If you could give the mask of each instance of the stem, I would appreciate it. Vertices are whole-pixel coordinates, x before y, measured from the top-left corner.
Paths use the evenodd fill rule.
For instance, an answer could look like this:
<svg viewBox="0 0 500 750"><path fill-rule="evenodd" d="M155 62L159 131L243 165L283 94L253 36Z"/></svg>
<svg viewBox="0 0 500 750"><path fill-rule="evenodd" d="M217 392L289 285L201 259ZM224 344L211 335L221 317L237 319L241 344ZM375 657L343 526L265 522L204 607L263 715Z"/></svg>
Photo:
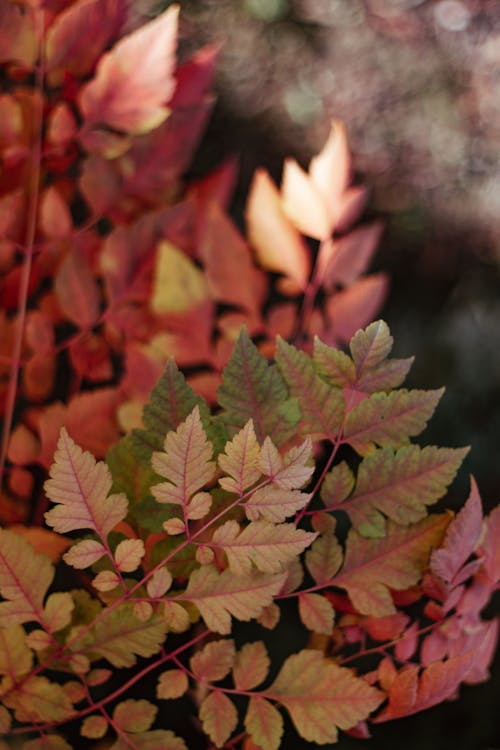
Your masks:
<svg viewBox="0 0 500 750"><path fill-rule="evenodd" d="M12 424L17 391L28 299L28 293L35 243L36 226L40 189L43 118L44 72L43 47L42 41L43 35L43 11L33 8L35 32L39 45L39 61L35 71L35 90L40 96L34 98L34 115L33 140L31 154L32 168L29 185L30 192L24 249L25 251L20 280L17 314L17 328L13 347L11 367L6 398L5 411L0 450L0 491L1 491L6 459Z"/></svg>

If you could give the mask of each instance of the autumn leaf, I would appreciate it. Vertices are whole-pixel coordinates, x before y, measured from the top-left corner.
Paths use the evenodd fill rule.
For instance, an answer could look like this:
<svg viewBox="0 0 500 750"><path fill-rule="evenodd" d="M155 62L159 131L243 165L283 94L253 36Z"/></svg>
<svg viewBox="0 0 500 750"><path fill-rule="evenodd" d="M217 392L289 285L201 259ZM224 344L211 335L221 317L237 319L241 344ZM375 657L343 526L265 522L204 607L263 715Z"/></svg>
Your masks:
<svg viewBox="0 0 500 750"><path fill-rule="evenodd" d="M250 698L247 712L245 718L245 728L255 742L261 750L278 750L280 746L281 740L284 730L284 724L283 719L279 711L266 699L258 695L252 695Z"/></svg>
<svg viewBox="0 0 500 750"><path fill-rule="evenodd" d="M113 711L113 720L120 729L127 732L134 733L147 731L153 723L159 708L148 701L143 699L139 700L128 699L118 704Z"/></svg>
<svg viewBox="0 0 500 750"><path fill-rule="evenodd" d="M13 625L9 627L3 627L0 631L0 674L9 676L15 682L17 679L30 672L33 664L33 653L26 643L26 634L23 628L19 625Z"/></svg>
<svg viewBox="0 0 500 750"><path fill-rule="evenodd" d="M307 649L289 657L284 663L275 681L264 693L264 697L279 701L288 711L299 734L306 740L323 744L337 742L339 728L347 730L366 717L384 700L384 695L348 669L340 667L324 658L321 652Z"/></svg>
<svg viewBox="0 0 500 750"><path fill-rule="evenodd" d="M112 482L108 468L104 462L96 462L91 454L80 449L70 437L65 428L62 427L49 479L45 484L46 495L57 505L45 514L46 522L60 533L82 529L92 529L104 540L110 532L126 515L128 503L124 494L108 495Z"/></svg>
<svg viewBox="0 0 500 750"><path fill-rule="evenodd" d="M229 633L231 628L231 615L240 620L247 621L259 616L264 607L271 603L273 597L280 591L285 574L264 574L255 572L251 575L245 576L236 576L229 570L219 573L213 565L206 565L192 573L185 593L177 598L192 602L199 610L208 627L213 631L224 635Z"/></svg>
<svg viewBox="0 0 500 750"><path fill-rule="evenodd" d="M94 276L86 261L75 252L68 254L61 264L54 281L55 289L60 306L70 321L83 330L89 330L97 321L100 314L100 306L101 302L99 289Z"/></svg>
<svg viewBox="0 0 500 750"><path fill-rule="evenodd" d="M221 639L207 644L199 651L192 656L190 662L191 670L197 679L203 682L215 682L223 679L230 671L233 665L235 657L235 645L233 640L225 639Z"/></svg>
<svg viewBox="0 0 500 750"><path fill-rule="evenodd" d="M255 434L253 420L249 420L240 432L236 433L232 440L227 442L223 453L218 456L219 467L229 476L220 478L219 483L226 491L240 495L260 478L261 474L260 462L261 450Z"/></svg>
<svg viewBox="0 0 500 750"><path fill-rule="evenodd" d="M173 73L177 28L178 6L174 5L155 19L123 38L108 52L101 57L94 78L81 89L79 100L80 109L84 118L84 136L91 128L105 126L133 134L145 133L157 127L168 115L167 104L176 88Z"/></svg>
<svg viewBox="0 0 500 750"><path fill-rule="evenodd" d="M162 673L159 678L156 692L159 699L175 699L180 697L188 690L189 684L188 678L185 672L179 669L171 669Z"/></svg>
<svg viewBox="0 0 500 750"><path fill-rule="evenodd" d="M224 551L227 556L230 570L237 576L244 576L251 573L253 563L257 569L264 573L280 573L292 559L300 554L316 538L317 534L298 529L292 524L284 524L276 525L263 521L256 521L252 522L242 530L236 521L232 520L226 522L215 531L213 535L211 545Z"/></svg>
<svg viewBox="0 0 500 750"><path fill-rule="evenodd" d="M299 595L299 614L302 622L309 631L330 635L333 629L334 617L334 611L332 605L324 596L314 593L304 593Z"/></svg>
<svg viewBox="0 0 500 750"><path fill-rule="evenodd" d="M237 653L234 661L233 670L233 677L236 688L242 690L251 690L260 684L267 676L270 665L270 659L265 645L261 640L249 643L245 643Z"/></svg>
<svg viewBox="0 0 500 750"><path fill-rule="evenodd" d="M203 273L186 254L168 242L161 242L157 248L156 262L153 280L153 287L150 305L153 311L159 314L174 313L181 313L194 308L206 301L209 297L207 282Z"/></svg>

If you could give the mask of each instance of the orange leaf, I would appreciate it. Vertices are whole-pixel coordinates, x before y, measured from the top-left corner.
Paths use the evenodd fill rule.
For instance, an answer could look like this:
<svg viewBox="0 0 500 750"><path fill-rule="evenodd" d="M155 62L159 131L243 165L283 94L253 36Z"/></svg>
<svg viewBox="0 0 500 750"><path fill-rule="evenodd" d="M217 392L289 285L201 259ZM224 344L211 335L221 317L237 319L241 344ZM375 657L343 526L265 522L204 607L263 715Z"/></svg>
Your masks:
<svg viewBox="0 0 500 750"><path fill-rule="evenodd" d="M285 215L278 190L266 172L261 169L255 172L247 204L246 214L249 239L262 266L266 269L283 274L293 282L296 291L305 290L310 272L310 258L308 250L297 230Z"/></svg>
<svg viewBox="0 0 500 750"><path fill-rule="evenodd" d="M321 193L309 177L293 159L287 159L284 165L281 189L283 205L284 210L299 231L306 235L319 240L326 239L331 233L334 224L328 213L325 201Z"/></svg>

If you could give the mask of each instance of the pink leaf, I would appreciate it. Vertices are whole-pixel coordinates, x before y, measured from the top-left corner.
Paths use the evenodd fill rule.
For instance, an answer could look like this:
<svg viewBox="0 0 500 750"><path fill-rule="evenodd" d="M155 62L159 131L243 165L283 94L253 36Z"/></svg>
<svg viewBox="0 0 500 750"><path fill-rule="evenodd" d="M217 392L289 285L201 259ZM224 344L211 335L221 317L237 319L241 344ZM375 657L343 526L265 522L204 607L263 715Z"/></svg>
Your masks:
<svg viewBox="0 0 500 750"><path fill-rule="evenodd" d="M94 276L87 262L79 255L74 252L70 252L61 264L57 273L54 284L58 301L63 311L70 321L83 330L91 328L98 320L100 313L100 292Z"/></svg>
<svg viewBox="0 0 500 750"><path fill-rule="evenodd" d="M387 293L388 285L388 277L382 273L366 276L348 288L333 294L328 298L326 305L326 311L329 324L325 333L322 337L327 343L334 342L338 340L348 341L358 329L362 328L373 319L380 308Z"/></svg>
<svg viewBox="0 0 500 750"><path fill-rule="evenodd" d="M481 533L483 520L480 496L475 481L471 477L471 491L467 502L449 526L443 543L440 549L433 551L431 558L431 571L448 583L452 583L463 565L475 549Z"/></svg>
<svg viewBox="0 0 500 750"><path fill-rule="evenodd" d="M100 59L94 79L84 86L80 93L79 102L84 119L84 135L91 128L103 125L133 134L145 133L157 127L169 114L165 105L171 98L175 88L173 75L177 29L178 6L171 6L167 11L121 40Z"/></svg>

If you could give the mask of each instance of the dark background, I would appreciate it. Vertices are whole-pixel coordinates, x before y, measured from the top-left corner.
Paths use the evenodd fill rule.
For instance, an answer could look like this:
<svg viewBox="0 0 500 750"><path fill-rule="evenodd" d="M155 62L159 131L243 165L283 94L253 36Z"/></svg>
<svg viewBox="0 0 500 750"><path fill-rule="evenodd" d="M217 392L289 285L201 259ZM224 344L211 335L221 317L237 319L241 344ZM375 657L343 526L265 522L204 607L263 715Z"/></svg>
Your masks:
<svg viewBox="0 0 500 750"><path fill-rule="evenodd" d="M195 163L202 173L233 152L240 157L240 177L232 215L241 223L245 199L254 168L264 165L278 182L284 157L293 155L304 167L324 143L332 116L344 120L351 145L356 178L372 187L367 216L384 217L386 228L373 268L391 273L391 293L381 313L393 330L396 356L417 355L409 385L426 389L446 385L447 391L423 441L448 446L472 445L472 450L447 500L447 507L459 508L468 493L468 474L475 474L487 511L500 501L500 333L500 168L500 1L490 0L181 0L181 52L215 41L223 42L218 69L216 110ZM391 724L375 726L371 748L500 750L500 664L498 657L489 684L462 688L459 700ZM342 735L337 748L362 748L363 742ZM286 747L309 748L291 735ZM499 611L498 598L491 605L489 615Z"/></svg>

